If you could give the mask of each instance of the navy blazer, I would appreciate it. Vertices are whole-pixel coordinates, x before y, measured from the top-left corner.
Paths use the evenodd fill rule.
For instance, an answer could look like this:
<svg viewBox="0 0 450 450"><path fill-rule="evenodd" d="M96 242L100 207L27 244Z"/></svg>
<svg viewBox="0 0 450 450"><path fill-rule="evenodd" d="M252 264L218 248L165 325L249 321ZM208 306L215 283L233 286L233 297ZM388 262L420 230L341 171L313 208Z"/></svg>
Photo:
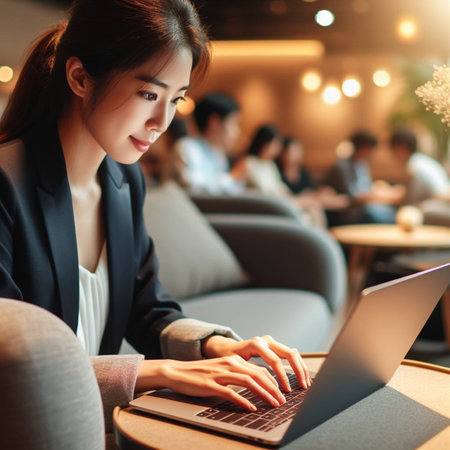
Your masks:
<svg viewBox="0 0 450 450"><path fill-rule="evenodd" d="M79 272L76 239L72 202L63 153L55 127L48 131L30 132L20 140L11 141L0 146L0 296L24 300L43 307L61 317L76 333L79 307ZM161 358L160 333L169 323L183 317L180 306L163 288L157 277L157 262L152 241L147 235L142 214L142 207L145 195L145 180L138 164L122 165L106 156L98 172L102 189L102 204L107 248L110 298L108 317L100 348L100 354L118 353L123 336L140 352L148 357Z"/></svg>

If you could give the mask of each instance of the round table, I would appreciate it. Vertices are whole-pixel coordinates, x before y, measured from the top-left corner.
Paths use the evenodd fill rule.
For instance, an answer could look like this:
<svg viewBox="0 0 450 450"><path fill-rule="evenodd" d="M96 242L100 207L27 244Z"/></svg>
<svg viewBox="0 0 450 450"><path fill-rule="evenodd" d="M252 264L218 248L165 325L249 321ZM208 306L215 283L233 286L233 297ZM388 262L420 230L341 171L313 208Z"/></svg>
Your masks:
<svg viewBox="0 0 450 450"><path fill-rule="evenodd" d="M419 447L423 449L442 449L448 447L450 440L450 369L419 362L404 360L387 385L299 438L285 447L287 449L362 449L411 449ZM153 416L127 408L116 407L113 417L116 437L116 441L121 449L133 449L140 448L213 450L246 449L262 448L255 444L173 421ZM324 360L325 354L302 355L311 371L317 371Z"/></svg>
<svg viewBox="0 0 450 450"><path fill-rule="evenodd" d="M358 225L349 225L330 228L330 232L338 242L349 249L348 268L348 281L350 297L352 301L359 297L361 280L365 279L377 251L391 251L409 252L423 250L437 250L450 249L450 227L422 225L410 232L404 231L398 225L376 224L360 224ZM444 330L448 347L450 348L450 289L446 290L442 304ZM442 258L438 252L434 266L450 262L449 253L442 253ZM428 267L434 265L428 263Z"/></svg>

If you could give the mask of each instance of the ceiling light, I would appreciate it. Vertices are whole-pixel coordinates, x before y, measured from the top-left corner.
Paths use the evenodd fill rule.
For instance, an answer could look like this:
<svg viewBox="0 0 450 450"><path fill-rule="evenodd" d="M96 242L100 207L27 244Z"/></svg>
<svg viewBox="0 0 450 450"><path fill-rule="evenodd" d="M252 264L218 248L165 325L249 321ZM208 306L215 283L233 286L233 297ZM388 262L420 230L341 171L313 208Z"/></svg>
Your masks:
<svg viewBox="0 0 450 450"><path fill-rule="evenodd" d="M337 86L332 85L328 85L324 90L322 94L322 98L325 103L332 105L337 104L341 99L341 92Z"/></svg>
<svg viewBox="0 0 450 450"><path fill-rule="evenodd" d="M312 92L317 91L320 87L322 83L322 79L321 75L317 72L312 70L310 71L305 72L301 78L300 82L304 89L310 92Z"/></svg>
<svg viewBox="0 0 450 450"><path fill-rule="evenodd" d="M357 79L353 78L347 78L343 81L342 86L342 92L348 97L355 98L353 97L358 97L361 92L361 85L359 81Z"/></svg>
<svg viewBox="0 0 450 450"><path fill-rule="evenodd" d="M8 66L0 66L0 82L7 83L12 80L14 73L12 68Z"/></svg>
<svg viewBox="0 0 450 450"><path fill-rule="evenodd" d="M373 79L374 84L379 87L385 87L389 85L391 80L391 77L389 73L385 70L377 70L373 75L372 79Z"/></svg>
<svg viewBox="0 0 450 450"><path fill-rule="evenodd" d="M321 56L324 52L324 47L321 42L314 40L255 40L237 41L212 41L212 53L213 57L264 57Z"/></svg>
<svg viewBox="0 0 450 450"><path fill-rule="evenodd" d="M417 35L418 29L417 23L414 17L403 17L397 22L396 31L399 38L405 41L411 41L415 39Z"/></svg>
<svg viewBox="0 0 450 450"><path fill-rule="evenodd" d="M315 22L324 27L330 26L330 25L334 22L335 18L332 12L328 10L320 10L316 13L315 18Z"/></svg>
<svg viewBox="0 0 450 450"><path fill-rule="evenodd" d="M195 104L194 100L190 97L186 96L184 101L180 101L177 105L177 111L182 115L189 115L193 112L195 108Z"/></svg>

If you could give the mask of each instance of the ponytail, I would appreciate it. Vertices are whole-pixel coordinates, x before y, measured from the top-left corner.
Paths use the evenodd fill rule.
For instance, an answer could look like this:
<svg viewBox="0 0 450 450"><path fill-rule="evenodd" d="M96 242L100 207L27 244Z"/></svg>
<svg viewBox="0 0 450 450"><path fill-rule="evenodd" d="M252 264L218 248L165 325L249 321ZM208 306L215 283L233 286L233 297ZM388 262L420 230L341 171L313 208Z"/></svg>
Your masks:
<svg viewBox="0 0 450 450"><path fill-rule="evenodd" d="M66 28L66 23L61 23L38 38L23 67L15 87L0 122L0 143L14 139L21 135L40 119L45 117L52 112L56 112L53 108L58 100L55 95L54 88L52 81L56 50L60 39Z"/></svg>
<svg viewBox="0 0 450 450"><path fill-rule="evenodd" d="M70 91L66 77L66 61L73 56L78 57L83 64L85 71L95 80L93 99L98 100L104 92L112 76L116 73L130 70L163 53L168 55L182 48L191 49L193 58L193 68L198 67L206 69L209 61L208 37L202 27L197 13L189 0L73 0L69 13L69 21L62 23L41 36L32 50L23 68L0 123L0 143L20 137L30 129L42 126L44 122L56 121L69 97Z"/></svg>

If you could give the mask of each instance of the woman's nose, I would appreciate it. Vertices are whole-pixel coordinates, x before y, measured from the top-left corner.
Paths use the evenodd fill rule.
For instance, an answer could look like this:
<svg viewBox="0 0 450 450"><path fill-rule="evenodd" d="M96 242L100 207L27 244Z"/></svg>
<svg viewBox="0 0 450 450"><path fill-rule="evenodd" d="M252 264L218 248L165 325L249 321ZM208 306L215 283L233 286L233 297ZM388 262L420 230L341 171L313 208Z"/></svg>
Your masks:
<svg viewBox="0 0 450 450"><path fill-rule="evenodd" d="M162 133L166 130L170 122L170 118L169 105L165 104L166 103L161 103L158 107L154 109L151 115L147 120L145 126L149 130L155 130Z"/></svg>

